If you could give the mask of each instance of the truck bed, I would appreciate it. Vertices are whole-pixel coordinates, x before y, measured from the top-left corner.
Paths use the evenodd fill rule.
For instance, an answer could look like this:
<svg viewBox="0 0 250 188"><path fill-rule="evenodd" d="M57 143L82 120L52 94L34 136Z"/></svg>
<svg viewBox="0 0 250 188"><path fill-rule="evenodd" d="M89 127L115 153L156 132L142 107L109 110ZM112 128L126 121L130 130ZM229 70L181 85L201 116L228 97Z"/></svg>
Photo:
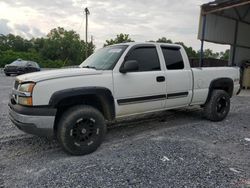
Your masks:
<svg viewBox="0 0 250 188"><path fill-rule="evenodd" d="M227 62L229 61L217 59L211 58L205 58L203 59L203 63L202 67L227 67L229 63ZM198 58L189 58L190 66L193 68L198 68L200 66L199 63L200 59Z"/></svg>
<svg viewBox="0 0 250 188"><path fill-rule="evenodd" d="M239 90L240 86L239 79L240 75L239 68L237 67L204 67L202 68L191 68L191 69L193 73L193 99L191 103L192 105L204 103L206 100L208 95L208 91L210 86L210 83L218 78L224 78L222 77L228 78L232 78L233 82L234 81L239 83L235 83L234 94Z"/></svg>

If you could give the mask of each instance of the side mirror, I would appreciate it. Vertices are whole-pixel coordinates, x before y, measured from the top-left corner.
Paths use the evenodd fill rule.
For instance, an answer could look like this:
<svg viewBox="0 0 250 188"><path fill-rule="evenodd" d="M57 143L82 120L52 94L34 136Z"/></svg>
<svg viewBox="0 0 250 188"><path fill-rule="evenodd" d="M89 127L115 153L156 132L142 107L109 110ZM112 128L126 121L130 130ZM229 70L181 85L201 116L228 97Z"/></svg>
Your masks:
<svg viewBox="0 0 250 188"><path fill-rule="evenodd" d="M139 65L137 61L135 60L128 60L127 62L126 60L120 69L120 72L123 73L131 72L136 71L140 70L139 69Z"/></svg>

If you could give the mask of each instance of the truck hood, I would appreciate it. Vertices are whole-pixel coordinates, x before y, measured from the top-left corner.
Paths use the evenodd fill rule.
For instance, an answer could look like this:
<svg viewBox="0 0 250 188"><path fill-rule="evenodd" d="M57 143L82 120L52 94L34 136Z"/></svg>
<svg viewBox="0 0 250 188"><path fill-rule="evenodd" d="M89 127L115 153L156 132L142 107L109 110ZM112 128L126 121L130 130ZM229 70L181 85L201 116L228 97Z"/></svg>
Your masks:
<svg viewBox="0 0 250 188"><path fill-rule="evenodd" d="M60 69L44 71L32 73L21 75L16 78L22 82L32 81L33 82L38 82L46 80L56 79L66 77L74 77L78 76L91 75L102 74L103 71L101 70L90 69L84 68L71 68L67 69Z"/></svg>

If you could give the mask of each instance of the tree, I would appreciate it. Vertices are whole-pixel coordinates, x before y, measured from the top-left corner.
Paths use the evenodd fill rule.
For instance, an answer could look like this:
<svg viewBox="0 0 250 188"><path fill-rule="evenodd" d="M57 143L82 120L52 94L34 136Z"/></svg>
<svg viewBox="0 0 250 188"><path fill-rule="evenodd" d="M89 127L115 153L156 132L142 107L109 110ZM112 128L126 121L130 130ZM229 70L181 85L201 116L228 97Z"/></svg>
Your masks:
<svg viewBox="0 0 250 188"><path fill-rule="evenodd" d="M193 57L191 58L197 57L197 53L196 52L192 47L188 47L182 42L177 42L173 44L178 44L183 46L187 53L188 57ZM171 44L174 42L170 39L165 38L167 37L162 37L157 40L156 41L156 42L161 43L167 43ZM155 42L151 40L150 42Z"/></svg>
<svg viewBox="0 0 250 188"><path fill-rule="evenodd" d="M151 42L164 43L168 43L172 44L173 43L171 39L167 39L166 37L161 37L163 38L159 38L159 39L155 41L156 40L150 40L146 42Z"/></svg>
<svg viewBox="0 0 250 188"><path fill-rule="evenodd" d="M205 49L203 53L205 59L206 58L212 58L213 56L213 51L210 49Z"/></svg>
<svg viewBox="0 0 250 188"><path fill-rule="evenodd" d="M65 65L73 65L81 63L85 58L86 60L85 54L84 52L86 48L86 44L84 41L80 40L80 36L76 32L72 30L68 31L63 28L59 27L54 29L53 29L48 33L47 38L43 41L44 40L37 41L38 46L43 44L41 51L42 56L48 59L55 60L61 60L65 62ZM88 43L88 50L89 54L93 53L95 47L92 43Z"/></svg>
<svg viewBox="0 0 250 188"><path fill-rule="evenodd" d="M86 47L89 55L90 55L94 52L95 46L93 43L89 43L86 45L85 41L81 40L79 35L73 30L68 31L63 28L59 27L58 28L52 29L45 38L33 38L30 40L25 39L20 36L16 36L12 34L4 35L0 35L0 66L3 66L8 63L18 58L29 60L37 61L42 67L58 67L66 65L75 65L79 64L86 59L85 54Z"/></svg>
<svg viewBox="0 0 250 188"><path fill-rule="evenodd" d="M16 36L12 34L7 34L9 35L0 35L0 50L6 51L7 50L12 50L21 52L25 52L32 48L32 43L28 40L25 39L20 36Z"/></svg>
<svg viewBox="0 0 250 188"><path fill-rule="evenodd" d="M106 44L105 42L104 47L107 46L115 44L123 43L128 42L134 42L134 40L132 40L129 36L129 34L125 34L121 33L122 34L117 35L115 39L112 39L106 40Z"/></svg>
<svg viewBox="0 0 250 188"><path fill-rule="evenodd" d="M203 53L203 57L206 58L220 59L220 53L216 52L215 53L210 49L205 49ZM197 57L200 57L200 49L197 53Z"/></svg>
<svg viewBox="0 0 250 188"><path fill-rule="evenodd" d="M42 48L43 48L44 44L46 40L45 38L32 38L31 41L32 45L33 43L33 48L35 51L40 53Z"/></svg>
<svg viewBox="0 0 250 188"><path fill-rule="evenodd" d="M173 43L171 39L167 39L166 37L161 37L163 38L159 38L156 42L161 43L168 43L172 44Z"/></svg>
<svg viewBox="0 0 250 188"><path fill-rule="evenodd" d="M182 45L186 52L188 57L191 58L196 58L197 56L197 52L191 47L186 46L183 42L178 42L174 43L177 44Z"/></svg>
<svg viewBox="0 0 250 188"><path fill-rule="evenodd" d="M221 60L225 60L228 61L230 56L230 50L229 49L224 52L220 52L220 58Z"/></svg>
<svg viewBox="0 0 250 188"><path fill-rule="evenodd" d="M5 51L9 49L9 47L7 43L7 36L6 36L2 34L0 34L0 51Z"/></svg>
<svg viewBox="0 0 250 188"><path fill-rule="evenodd" d="M219 57L219 53L212 53L214 52L210 49L205 49L204 52L204 57L207 58L213 58L218 59Z"/></svg>

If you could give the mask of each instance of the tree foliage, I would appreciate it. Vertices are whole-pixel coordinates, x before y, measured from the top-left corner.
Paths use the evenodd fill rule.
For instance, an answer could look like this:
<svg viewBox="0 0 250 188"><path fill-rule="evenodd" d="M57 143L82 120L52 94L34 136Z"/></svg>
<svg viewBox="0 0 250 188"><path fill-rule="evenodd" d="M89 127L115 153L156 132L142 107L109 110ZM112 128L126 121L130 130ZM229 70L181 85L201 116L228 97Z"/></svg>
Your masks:
<svg viewBox="0 0 250 188"><path fill-rule="evenodd" d="M24 39L22 37L11 34L5 35L0 35L0 66L4 66L5 64L9 63L18 58L36 61L43 67L57 67L69 65L76 65L81 63L85 58L85 51L86 47L90 56L94 51L95 47L91 42L86 45L85 41L81 40L79 34L72 30L68 31L63 28L59 27L50 31L45 38L34 38L30 40Z"/></svg>
<svg viewBox="0 0 250 188"><path fill-rule="evenodd" d="M134 40L132 40L129 36L129 34L125 34L121 33L122 34L119 34L115 37L117 38L106 40L106 44L105 42L104 47L107 46L115 44L123 43L128 42L134 42Z"/></svg>
<svg viewBox="0 0 250 188"><path fill-rule="evenodd" d="M178 42L174 43L177 44L182 45L186 52L188 56L188 57L193 58L197 57L197 52L191 47L186 46L183 42Z"/></svg>
<svg viewBox="0 0 250 188"><path fill-rule="evenodd" d="M220 52L220 59L225 60L229 60L230 54L230 50L229 49L224 52Z"/></svg>
<svg viewBox="0 0 250 188"><path fill-rule="evenodd" d="M20 36L16 36L12 34L4 35L0 35L0 68L7 64L19 58L27 60L32 60L37 62L43 67L57 67L75 65L79 64L86 59L85 54L86 47L89 55L93 53L95 48L94 44L90 43L86 44L85 41L81 40L79 34L72 30L68 31L61 27L52 29L45 38L33 38L29 40L25 39ZM172 40L165 37L161 37L155 41L151 40L150 42L168 43L172 44L178 44L183 46L187 53L188 57L193 58L199 58L201 52L195 50L191 47L187 46L182 42L173 42ZM122 33L115 36L115 38L106 40L104 46L127 42L134 42L134 40L130 38L129 34L124 34ZM228 60L229 58L230 50L226 50L225 52L214 52L210 49L206 49L204 52L204 58L215 58L219 59Z"/></svg>
<svg viewBox="0 0 250 188"><path fill-rule="evenodd" d="M12 35L14 34L9 34L7 35L1 35L0 38L0 50L2 51L11 50L23 52L28 51L28 49L32 47L32 43L31 42L27 40L22 38L23 37Z"/></svg>
<svg viewBox="0 0 250 188"><path fill-rule="evenodd" d="M189 58L199 58L200 56L200 51L197 51L195 50L191 47L186 46L183 42L175 42L175 43L170 39L165 38L167 37L162 37L155 41L161 43L178 44L183 46ZM212 58L216 59L229 60L230 50L226 50L225 52L219 52L221 53L215 52L214 52L210 49L205 49L204 52L204 58ZM150 42L154 42L152 39Z"/></svg>
<svg viewBox="0 0 250 188"><path fill-rule="evenodd" d="M54 60L62 60L68 64L66 65L74 65L77 61L79 65L79 63L86 59L85 54L86 44L84 41L80 40L80 36L74 31L73 30L69 31L64 30L64 28L59 27L56 29L52 29L47 36L47 39L44 41L39 41L43 43L43 44L44 45L40 44L42 47L40 51L41 55L49 59ZM88 43L88 54L92 54L94 50L94 47L92 43Z"/></svg>
<svg viewBox="0 0 250 188"><path fill-rule="evenodd" d="M172 44L173 43L171 39L167 39L166 37L161 37L163 38L159 38L156 42L161 43L168 43Z"/></svg>

